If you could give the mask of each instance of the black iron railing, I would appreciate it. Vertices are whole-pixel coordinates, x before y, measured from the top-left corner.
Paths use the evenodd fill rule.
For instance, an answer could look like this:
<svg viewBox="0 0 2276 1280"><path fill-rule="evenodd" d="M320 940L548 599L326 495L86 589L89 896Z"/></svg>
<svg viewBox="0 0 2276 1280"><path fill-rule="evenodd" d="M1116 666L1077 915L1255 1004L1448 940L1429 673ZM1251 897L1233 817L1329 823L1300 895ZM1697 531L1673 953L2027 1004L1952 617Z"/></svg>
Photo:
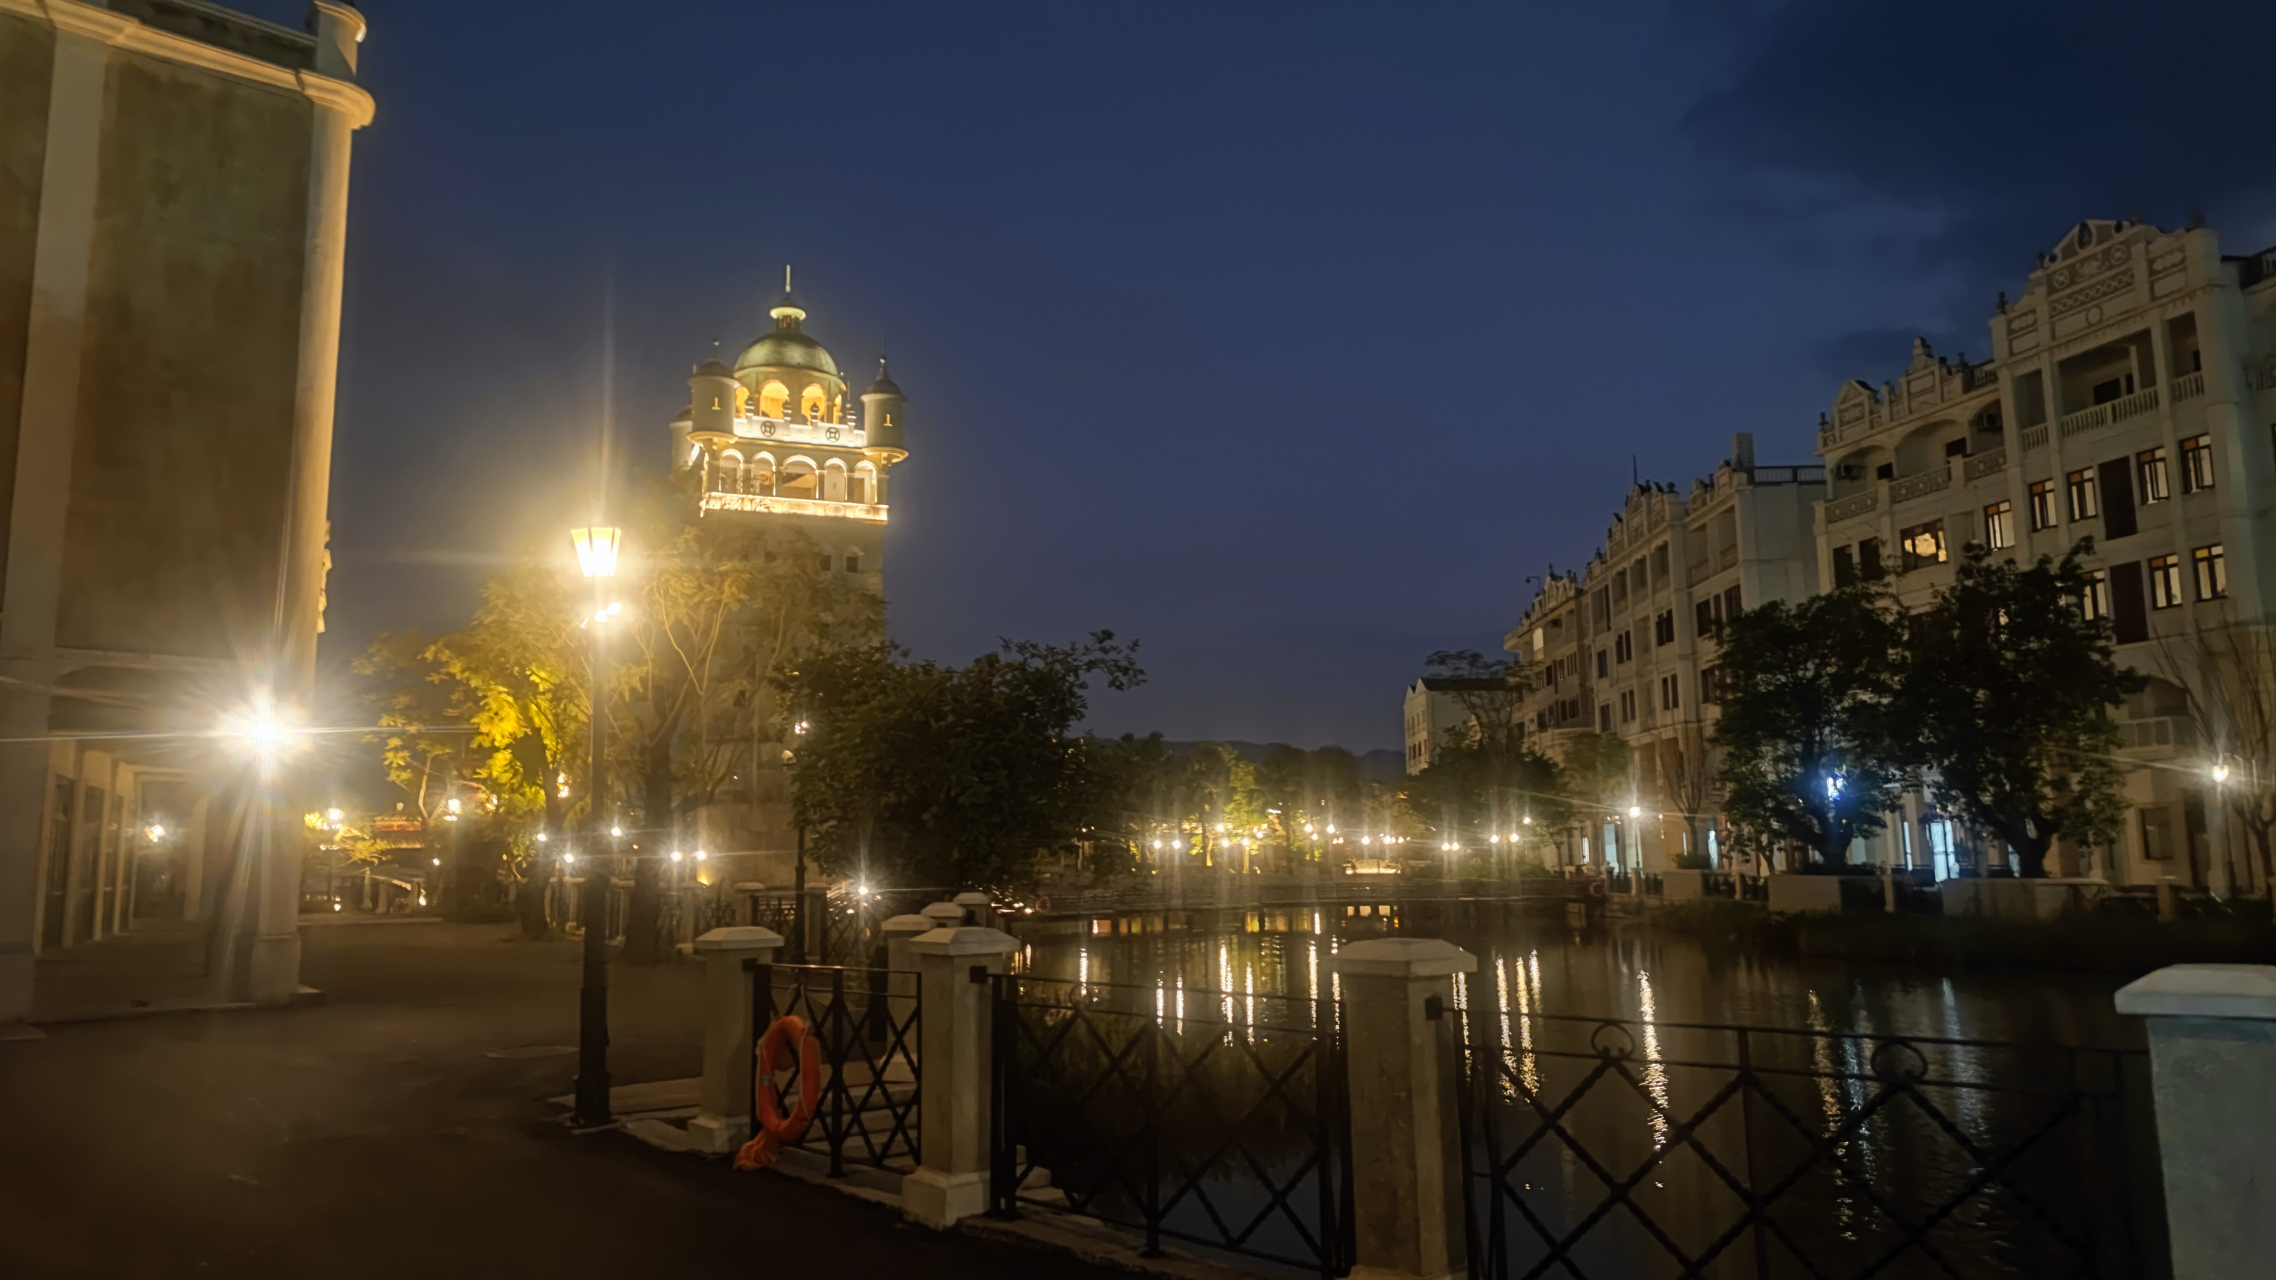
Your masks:
<svg viewBox="0 0 2276 1280"><path fill-rule="evenodd" d="M921 1002L917 973L874 968L768 964L745 962L752 974L754 1044L779 1017L798 1016L819 1041L822 1074L817 1110L805 1135L785 1145L828 1155L830 1176L842 1176L848 1163L905 1173L916 1168L920 1147L919 1100L922 1065L918 1055ZM777 1093L786 1114L797 1104L803 1085L795 1053L788 1072L776 1072Z"/></svg>
<svg viewBox="0 0 2276 1280"><path fill-rule="evenodd" d="M993 978L992 1193L996 1213L1011 1216L1023 1206L1065 1209L1142 1233L1149 1253L1170 1240L1339 1277L1351 1266L1350 1146L1344 1056L1335 1001L1159 986L1106 984L999 975Z"/></svg>
<svg viewBox="0 0 2276 1280"><path fill-rule="evenodd" d="M1469 1014L1464 1129L1474 1276L1824 1277L2149 1276L2162 1266L2156 1181L2133 1165L2150 1152L2145 1055L2126 1051L1731 1026L1620 1021L1526 1014Z"/></svg>

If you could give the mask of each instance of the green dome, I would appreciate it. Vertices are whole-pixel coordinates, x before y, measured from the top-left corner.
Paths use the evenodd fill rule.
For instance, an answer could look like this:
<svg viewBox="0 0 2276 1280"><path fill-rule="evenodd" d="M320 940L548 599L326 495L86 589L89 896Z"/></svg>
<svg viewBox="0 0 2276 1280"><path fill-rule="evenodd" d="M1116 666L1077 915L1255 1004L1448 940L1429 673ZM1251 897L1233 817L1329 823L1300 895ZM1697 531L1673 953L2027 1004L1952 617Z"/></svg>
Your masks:
<svg viewBox="0 0 2276 1280"><path fill-rule="evenodd" d="M779 329L755 339L742 353L735 364L736 372L763 367L789 367L817 371L833 377L839 377L839 370L829 353L813 338L796 329Z"/></svg>

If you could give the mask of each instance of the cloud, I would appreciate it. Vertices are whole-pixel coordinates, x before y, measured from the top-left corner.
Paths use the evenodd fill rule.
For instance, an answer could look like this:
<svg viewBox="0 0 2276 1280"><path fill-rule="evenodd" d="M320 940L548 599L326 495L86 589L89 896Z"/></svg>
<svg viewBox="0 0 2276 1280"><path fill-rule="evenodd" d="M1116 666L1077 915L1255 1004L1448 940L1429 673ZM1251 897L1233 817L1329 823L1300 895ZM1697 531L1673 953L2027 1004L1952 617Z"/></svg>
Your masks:
<svg viewBox="0 0 2276 1280"><path fill-rule="evenodd" d="M1914 269L1946 272L1971 295L2017 280L2033 259L2081 218L2138 216L2176 226L2200 206L2236 253L2262 247L2250 237L2276 233L2276 170L2253 161L2276 128L2276 96L2266 92L2265 52L2276 39L2276 8L2261 0L2173 0L2153 8L2115 1L1848 0L1763 7L1716 0L1680 10L1687 26L1709 29L1732 52L1730 77L1693 104L1682 126L1708 149L1741 165L1744 210L1767 222L1926 216L1905 247Z"/></svg>

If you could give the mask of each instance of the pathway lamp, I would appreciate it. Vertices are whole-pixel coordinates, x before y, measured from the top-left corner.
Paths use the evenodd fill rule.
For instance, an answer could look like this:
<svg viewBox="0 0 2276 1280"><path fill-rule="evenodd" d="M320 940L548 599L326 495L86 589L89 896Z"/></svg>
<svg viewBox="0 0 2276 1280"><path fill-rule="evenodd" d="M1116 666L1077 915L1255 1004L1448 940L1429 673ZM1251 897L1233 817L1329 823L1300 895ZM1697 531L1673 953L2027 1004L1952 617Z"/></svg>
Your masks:
<svg viewBox="0 0 2276 1280"><path fill-rule="evenodd" d="M579 1066L574 1089L574 1120L582 1127L606 1126L611 1120L608 1062L606 934L607 877L589 872L580 890L579 904L584 926L579 1026ZM605 746L606 626L588 625L590 674L588 723L590 752L588 794L594 844L599 847L604 826ZM612 611L605 597L610 581L615 575L623 533L619 528L595 526L570 531L581 571L593 587L594 622L604 622ZM621 828L606 827L611 836L621 835Z"/></svg>

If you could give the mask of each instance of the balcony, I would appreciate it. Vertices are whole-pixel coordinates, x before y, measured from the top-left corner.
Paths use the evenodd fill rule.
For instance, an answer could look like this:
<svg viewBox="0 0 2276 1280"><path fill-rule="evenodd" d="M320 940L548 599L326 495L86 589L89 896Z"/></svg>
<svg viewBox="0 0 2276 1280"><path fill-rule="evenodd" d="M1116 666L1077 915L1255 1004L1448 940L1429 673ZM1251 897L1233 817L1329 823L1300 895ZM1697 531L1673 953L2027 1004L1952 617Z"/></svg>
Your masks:
<svg viewBox="0 0 2276 1280"><path fill-rule="evenodd" d="M2175 404L2201 396L2205 389L2205 376L2202 370L2185 375L2174 381L2172 399Z"/></svg>
<svg viewBox="0 0 2276 1280"><path fill-rule="evenodd" d="M1965 479L1971 482L2004 470L2007 464L2007 452L2004 446L1966 459L1963 467Z"/></svg>
<svg viewBox="0 0 2276 1280"><path fill-rule="evenodd" d="M2126 721L2119 724L2121 750L2154 752L2167 755L2190 753L2198 748L2198 734L2196 722L2187 716L2173 716Z"/></svg>
<svg viewBox="0 0 2276 1280"><path fill-rule="evenodd" d="M2118 399L2064 416L2059 420L2060 436L2066 439L2119 422L2156 408L2160 402L2157 388L2150 387ZM2203 387L2200 377L2199 390Z"/></svg>
<svg viewBox="0 0 2276 1280"><path fill-rule="evenodd" d="M1952 481L1952 469L1948 466L1897 480L1890 485L1890 499L1892 505L1912 500L1948 488Z"/></svg>
<svg viewBox="0 0 2276 1280"><path fill-rule="evenodd" d="M753 417L735 418L731 428L735 436L746 439L773 440L860 449L865 443L865 431L856 424L792 418Z"/></svg>
<svg viewBox="0 0 2276 1280"><path fill-rule="evenodd" d="M1876 510L1879 504L1879 492L1876 488L1835 501L1827 503L1824 508L1826 524L1830 526L1839 522L1859 517Z"/></svg>
<svg viewBox="0 0 2276 1280"><path fill-rule="evenodd" d="M2050 430L2047 424L2042 423L2038 425L2024 428L2019 433L2019 445L2025 449L2037 449L2047 447L2050 437Z"/></svg>
<svg viewBox="0 0 2276 1280"><path fill-rule="evenodd" d="M807 515L858 520L883 524L888 520L887 505L763 495L715 492L704 494L702 510Z"/></svg>

